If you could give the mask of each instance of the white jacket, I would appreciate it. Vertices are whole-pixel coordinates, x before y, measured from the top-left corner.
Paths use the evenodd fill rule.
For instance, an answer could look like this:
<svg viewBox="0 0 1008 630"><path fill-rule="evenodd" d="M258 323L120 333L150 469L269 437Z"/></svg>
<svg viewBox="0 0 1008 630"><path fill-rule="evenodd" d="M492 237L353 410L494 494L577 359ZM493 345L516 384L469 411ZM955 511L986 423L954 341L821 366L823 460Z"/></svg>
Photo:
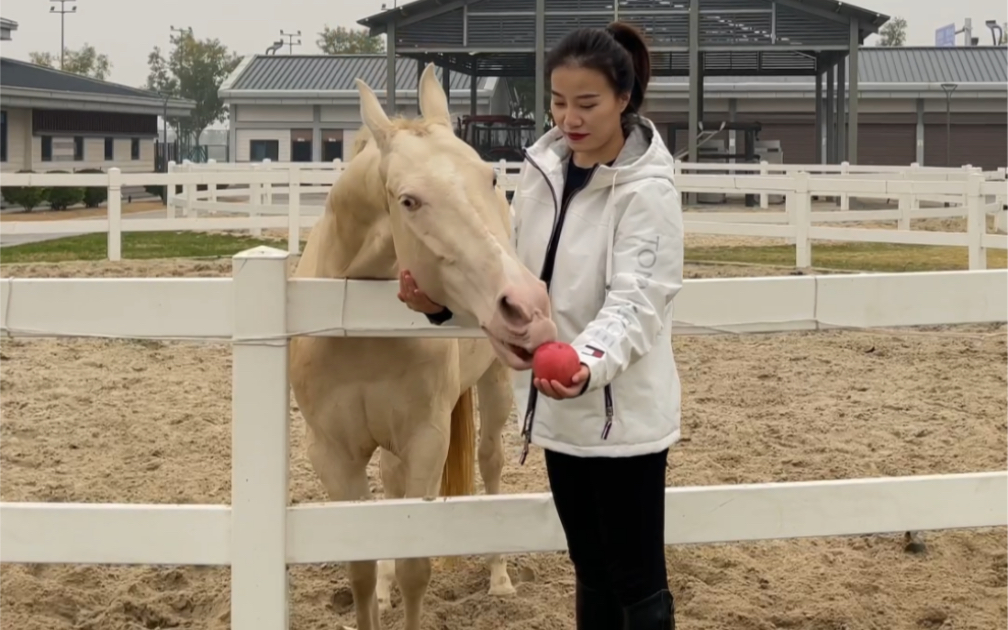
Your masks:
<svg viewBox="0 0 1008 630"><path fill-rule="evenodd" d="M672 300L682 285L683 225L679 195L673 180L673 159L652 122L641 120L652 131L650 143L640 127L634 129L612 167L600 164L582 190L572 193L558 244L550 290L553 318L558 328L558 339L572 344L591 373L587 389L579 397L557 401L538 392L529 438L532 444L563 453L580 456L627 456L657 452L680 440L680 383L671 343ZM527 150L519 185L513 198L513 243L520 259L535 275L540 275L560 210L565 161L570 152L559 130L554 127ZM520 420L525 420L532 376L530 371L514 372L513 383Z"/></svg>

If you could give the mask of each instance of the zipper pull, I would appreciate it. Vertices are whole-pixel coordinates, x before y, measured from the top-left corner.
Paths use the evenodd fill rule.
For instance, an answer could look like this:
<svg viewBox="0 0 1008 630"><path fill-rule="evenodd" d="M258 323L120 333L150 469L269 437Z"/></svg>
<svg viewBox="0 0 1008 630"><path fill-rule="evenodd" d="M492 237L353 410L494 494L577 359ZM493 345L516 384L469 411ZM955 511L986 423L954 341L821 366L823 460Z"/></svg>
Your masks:
<svg viewBox="0 0 1008 630"><path fill-rule="evenodd" d="M611 393L610 386L606 384L604 391L605 409L606 419L601 436L603 440L607 440L613 423L614 412Z"/></svg>

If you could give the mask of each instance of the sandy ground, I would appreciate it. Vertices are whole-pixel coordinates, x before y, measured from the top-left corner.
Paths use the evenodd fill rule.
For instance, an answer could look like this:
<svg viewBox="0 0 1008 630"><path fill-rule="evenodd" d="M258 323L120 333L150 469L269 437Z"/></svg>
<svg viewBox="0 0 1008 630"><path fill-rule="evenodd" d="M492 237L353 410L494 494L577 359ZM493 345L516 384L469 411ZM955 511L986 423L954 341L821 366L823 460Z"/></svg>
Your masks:
<svg viewBox="0 0 1008 630"><path fill-rule="evenodd" d="M678 486L982 471L1006 468L1005 326L972 326L923 331L679 337L674 340L684 388L684 441L673 450L667 483ZM225 345L89 340L5 340L0 348L2 423L0 430L0 494L5 501L226 503L230 497L230 349ZM926 554L906 553L900 534L668 549L667 557L681 630L992 630L1006 627L1006 533L1003 529L925 533ZM229 628L229 580L226 568L4 565L0 574L0 628L7 630L123 630L166 628ZM509 568L519 593L510 599L488 597L488 575L477 558L466 558L454 572L436 571L426 602L424 628L444 630L568 630L572 628L572 572L563 553L509 556ZM291 568L292 628L320 630L353 623L350 591L343 568L332 564ZM3 276L213 276L230 274L230 260L216 262L170 261L3 266ZM540 453L535 449L524 467L517 466L519 443L515 425L506 436L505 493L547 489ZM303 423L295 409L291 417L292 451L291 493L295 503L324 499L303 452ZM744 268L690 266L689 277L767 273ZM385 616L385 627L401 628L402 614L398 606Z"/></svg>

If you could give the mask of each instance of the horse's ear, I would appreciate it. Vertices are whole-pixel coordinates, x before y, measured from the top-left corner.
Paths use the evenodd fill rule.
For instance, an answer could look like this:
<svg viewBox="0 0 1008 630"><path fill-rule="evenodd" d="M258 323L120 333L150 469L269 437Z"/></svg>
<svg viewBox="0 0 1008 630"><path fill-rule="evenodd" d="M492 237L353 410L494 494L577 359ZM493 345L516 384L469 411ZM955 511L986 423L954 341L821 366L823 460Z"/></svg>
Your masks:
<svg viewBox="0 0 1008 630"><path fill-rule="evenodd" d="M384 111L380 102L372 89L362 80L358 78L354 81L360 94L361 119L371 133L380 149L384 149L390 138L392 130L392 123Z"/></svg>
<svg viewBox="0 0 1008 630"><path fill-rule="evenodd" d="M429 63L422 74L419 87L419 105L421 114L425 120L442 123L451 128L451 117L447 97L436 75L435 64Z"/></svg>

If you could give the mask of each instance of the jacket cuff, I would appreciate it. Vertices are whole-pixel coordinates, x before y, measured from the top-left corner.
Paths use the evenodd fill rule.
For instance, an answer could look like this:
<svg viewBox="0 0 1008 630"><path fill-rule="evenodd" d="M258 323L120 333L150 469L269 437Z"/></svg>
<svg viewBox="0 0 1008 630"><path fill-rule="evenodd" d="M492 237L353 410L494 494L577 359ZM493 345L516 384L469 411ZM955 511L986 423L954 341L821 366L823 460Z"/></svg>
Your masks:
<svg viewBox="0 0 1008 630"><path fill-rule="evenodd" d="M425 314L426 317L431 324L436 325L442 325L453 317L453 313L448 307L444 307L442 311L432 314Z"/></svg>
<svg viewBox="0 0 1008 630"><path fill-rule="evenodd" d="M588 382L582 393L586 393L601 388L606 384L605 377L605 365L604 356L595 356L592 348L580 347L578 350L580 362L588 368L589 372Z"/></svg>

